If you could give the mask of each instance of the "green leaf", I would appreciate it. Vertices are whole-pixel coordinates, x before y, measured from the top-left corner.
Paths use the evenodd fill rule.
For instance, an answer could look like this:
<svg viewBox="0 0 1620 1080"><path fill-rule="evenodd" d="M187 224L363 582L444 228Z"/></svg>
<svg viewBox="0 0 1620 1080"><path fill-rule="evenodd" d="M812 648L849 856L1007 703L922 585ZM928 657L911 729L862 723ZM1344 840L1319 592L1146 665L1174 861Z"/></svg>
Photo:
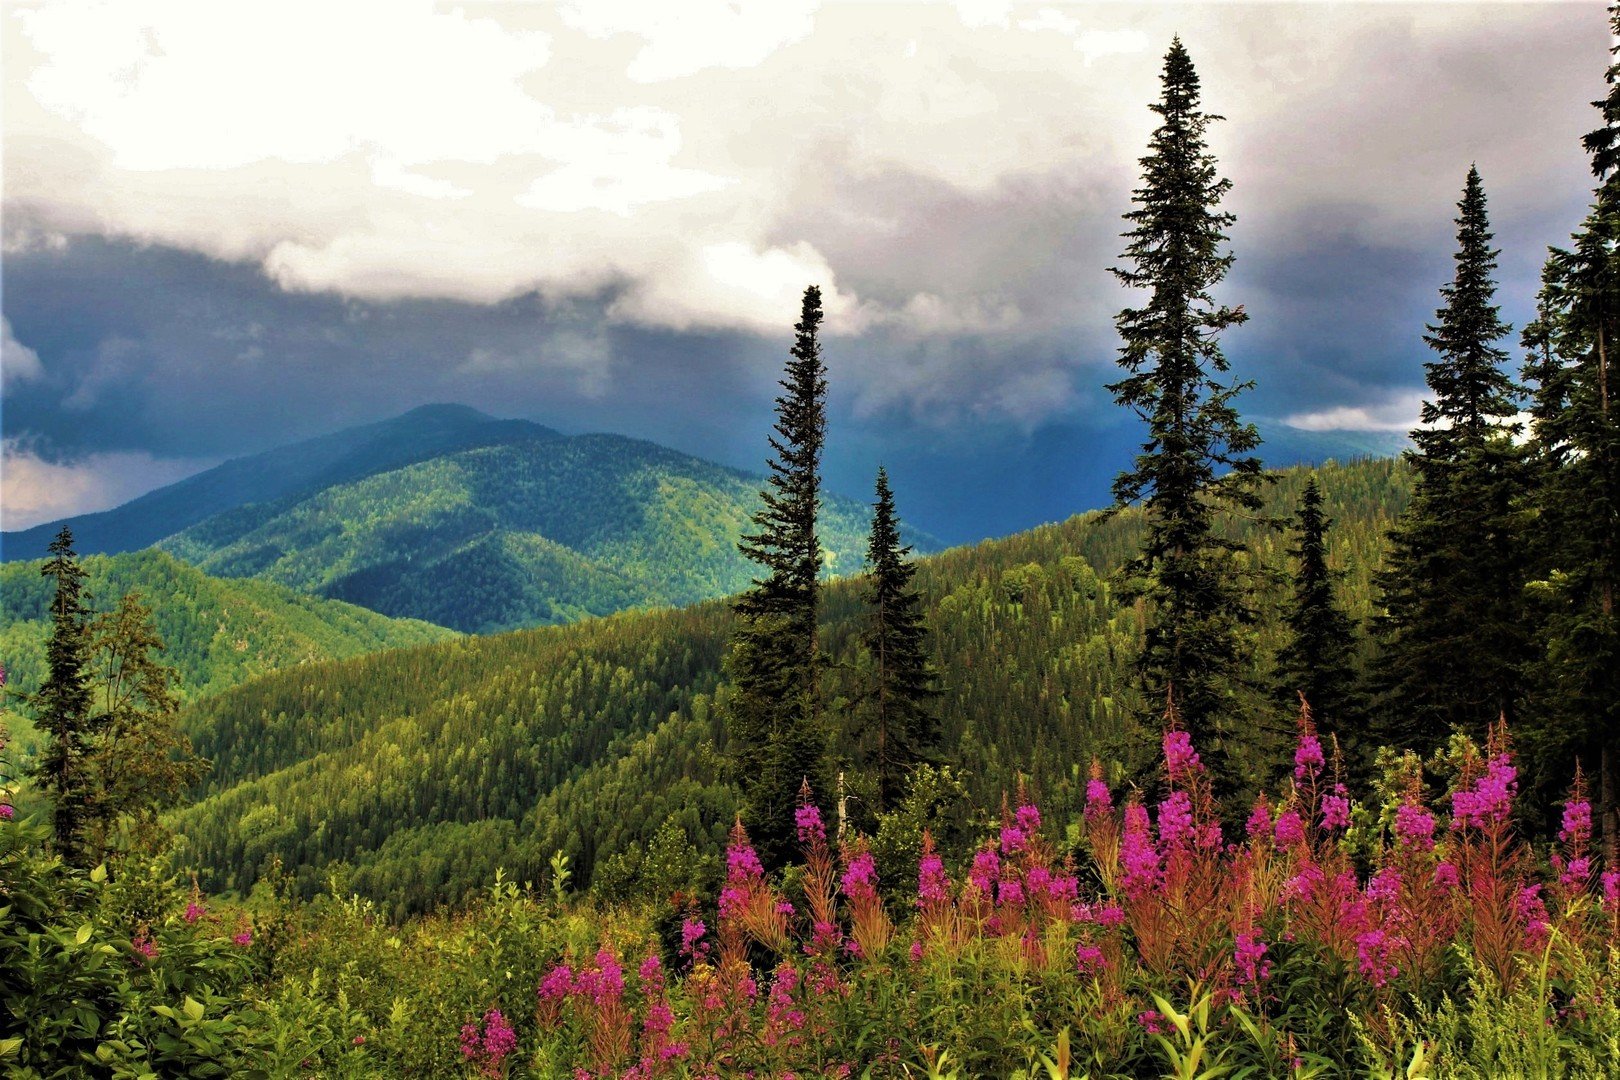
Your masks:
<svg viewBox="0 0 1620 1080"><path fill-rule="evenodd" d="M83 945L88 942L93 933L93 925L87 922L79 927L75 935L75 942L79 945Z"/></svg>
<svg viewBox="0 0 1620 1080"><path fill-rule="evenodd" d="M188 995L184 1001L182 1009L185 1015L193 1021L199 1021L203 1018L205 1011L204 1006Z"/></svg>

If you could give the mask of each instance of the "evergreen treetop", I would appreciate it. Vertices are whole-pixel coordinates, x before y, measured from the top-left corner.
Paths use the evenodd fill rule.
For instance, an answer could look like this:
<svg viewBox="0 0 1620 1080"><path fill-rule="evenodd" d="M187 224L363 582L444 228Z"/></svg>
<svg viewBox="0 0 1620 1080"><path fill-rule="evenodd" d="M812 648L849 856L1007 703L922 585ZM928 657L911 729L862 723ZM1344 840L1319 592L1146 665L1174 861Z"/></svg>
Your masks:
<svg viewBox="0 0 1620 1080"><path fill-rule="evenodd" d="M41 567L41 575L55 579L55 590L51 607L52 630L47 644L47 675L34 697L37 727L48 737L36 770L37 781L54 799L54 840L61 857L72 866L83 858L84 832L91 809L91 792L84 760L92 734L89 672L88 600L84 592L84 572L74 551L72 531L64 526L49 546L50 559Z"/></svg>

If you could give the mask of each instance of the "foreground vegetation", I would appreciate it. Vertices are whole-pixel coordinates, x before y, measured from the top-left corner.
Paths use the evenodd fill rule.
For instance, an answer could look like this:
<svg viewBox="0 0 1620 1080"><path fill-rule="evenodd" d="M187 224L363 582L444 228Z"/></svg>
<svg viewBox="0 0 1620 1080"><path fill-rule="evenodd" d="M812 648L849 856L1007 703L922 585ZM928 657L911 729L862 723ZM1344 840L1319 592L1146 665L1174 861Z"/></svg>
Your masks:
<svg viewBox="0 0 1620 1080"><path fill-rule="evenodd" d="M0 873L9 901L0 912L0 1057L15 1076L372 1076L777 1077L1620 1076L1620 874L1593 872L1591 808L1577 777L1555 845L1532 851L1514 830L1515 763L1502 728L1481 748L1459 737L1430 762L1388 756L1364 802L1338 782L1339 757L1303 719L1288 780L1248 809L1243 825L1223 825L1198 753L1183 731L1166 730L1159 770L1145 789L1112 790L1095 766L1077 819L1049 821L1022 795L971 831L969 844L941 854L929 834L904 880L881 881L866 838L837 844L808 800L798 815L801 858L781 876L764 875L740 821L732 831L717 897L676 893L649 904L605 907L572 897L565 859L555 861L546 892L496 876L465 910L393 926L368 900L329 894L301 904L272 876L242 904L226 904L182 887L147 859L74 872L44 852L45 829L34 822L0 822Z"/></svg>

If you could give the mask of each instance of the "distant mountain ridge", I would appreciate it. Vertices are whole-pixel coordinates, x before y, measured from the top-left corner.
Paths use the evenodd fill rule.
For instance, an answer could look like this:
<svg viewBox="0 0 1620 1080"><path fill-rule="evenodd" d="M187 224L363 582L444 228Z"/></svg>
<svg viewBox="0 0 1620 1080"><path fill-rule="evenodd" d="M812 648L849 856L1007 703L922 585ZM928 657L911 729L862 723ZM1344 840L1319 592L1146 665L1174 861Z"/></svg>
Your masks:
<svg viewBox="0 0 1620 1080"><path fill-rule="evenodd" d="M466 406L421 407L400 417L233 461L102 514L68 520L82 552L121 551L154 544L213 576L271 581L307 594L352 602L390 616L418 619L463 631L481 632L560 623L636 608L679 605L730 594L745 588L757 569L737 552L736 540L749 526L763 478L645 441L606 433L569 436L523 420L498 420ZM866 503L827 495L820 525L829 568L837 574L859 570L870 521ZM40 554L63 521L5 536L7 554ZM912 532L907 539L923 552L941 547L933 538Z"/></svg>
<svg viewBox="0 0 1620 1080"><path fill-rule="evenodd" d="M561 438L559 432L525 420L498 420L466 405L425 405L392 419L352 428L229 461L105 511L72 517L0 534L0 557L7 561L43 557L49 542L64 525L71 528L80 554L114 554L148 547L212 516L247 504L287 498L418 462L443 453L517 439Z"/></svg>

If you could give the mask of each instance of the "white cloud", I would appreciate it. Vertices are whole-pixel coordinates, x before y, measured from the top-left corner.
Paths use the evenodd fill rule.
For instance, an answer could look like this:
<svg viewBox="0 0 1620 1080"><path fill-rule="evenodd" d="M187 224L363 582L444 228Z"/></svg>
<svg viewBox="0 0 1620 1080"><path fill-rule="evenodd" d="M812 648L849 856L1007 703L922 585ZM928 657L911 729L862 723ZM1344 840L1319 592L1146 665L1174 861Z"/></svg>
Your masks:
<svg viewBox="0 0 1620 1080"><path fill-rule="evenodd" d="M797 320L805 287L812 284L821 287L826 332L834 335L858 333L863 327L861 314L852 298L839 292L833 272L819 252L805 243L759 250L744 241L730 241L705 245L688 261L648 283L634 288L616 303L609 313L638 321L657 321L678 329L739 326L779 336Z"/></svg>
<svg viewBox="0 0 1620 1080"><path fill-rule="evenodd" d="M1405 391L1376 402L1352 406L1339 406L1323 410L1296 414L1285 417L1283 423L1302 430L1313 431L1365 431L1406 432L1418 427L1421 410L1426 394L1421 391Z"/></svg>
<svg viewBox="0 0 1620 1080"><path fill-rule="evenodd" d="M213 465L212 461L158 458L143 452L96 453L70 462L50 461L17 439L5 439L0 450L0 528L10 532L65 517L108 509L157 487L169 484Z"/></svg>
<svg viewBox="0 0 1620 1080"><path fill-rule="evenodd" d="M635 82L650 83L679 78L710 68L752 68L779 49L809 36L819 0L683 0L679 4L653 0L572 0L560 9L564 23L597 39L629 34L645 41L625 73Z"/></svg>
<svg viewBox="0 0 1620 1080"><path fill-rule="evenodd" d="M21 343L15 338L9 318L0 317L0 385L10 386L16 383L38 380L44 376L44 369L36 351Z"/></svg>

